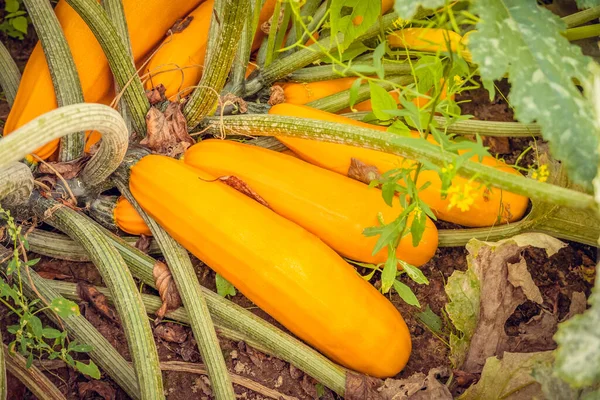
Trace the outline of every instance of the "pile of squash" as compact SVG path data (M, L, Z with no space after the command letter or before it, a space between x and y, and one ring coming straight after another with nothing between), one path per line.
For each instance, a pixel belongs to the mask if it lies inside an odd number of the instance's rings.
M157 154L144 157L131 168L130 190L142 208L185 248L230 282L247 297L296 335L341 365L377 377L394 376L406 365L411 351L410 335L404 320L393 304L360 276L344 258L366 263L384 263L388 255L387 247L373 254L377 238L363 236L363 229L392 221L403 211L398 200L391 206L386 204L379 189L349 178L348 171L353 158L375 167L381 173L415 163L394 155L352 146L281 136L280 141L292 151L286 154L234 141L211 139L202 141L188 149L181 161ZM165 86L167 98L177 100L186 95L201 78L214 0L145 1L123 0L133 55L142 77L150 74L146 88L161 84ZM474 205L467 211L449 208L449 200L442 196L441 180L435 171L424 171L419 176L417 185L430 184L420 195L439 219L471 227L482 227L519 220L526 211L528 199L518 195L484 187L478 188ZM88 27L64 0L60 0L55 9L74 57L86 102L110 104L115 97L111 73L103 52ZM7 135L32 119L57 107L52 81L42 49L38 43L27 65L16 100L4 128ZM356 78L342 78L310 84L283 83L286 102L272 107L269 114L310 118L382 130L386 128L306 107L305 103L349 88ZM104 221L132 234L151 235L150 231L134 208L124 199L115 197L92 203L92 213L104 214ZM399 259L415 266L422 266L432 259L437 249L438 233L433 222L427 218L425 231L418 244L414 245L410 232L401 239L395 254ZM423 31L409 28L400 36L389 35L391 46L411 46L426 51L433 38L422 38ZM59 145L56 140L37 150L35 154L44 159L52 159ZM514 169L488 156L480 162L518 175ZM275 1L267 0L260 14L259 26L270 18ZM164 34L179 19L187 20L186 28L165 38ZM242 192L228 185L222 178L234 176L244 183ZM101 138L96 132L88 132L87 150ZM253 46L257 50L265 34L258 29ZM452 50L459 49L460 37L452 36ZM382 1L383 13L392 7L392 1ZM365 101L357 107L368 111L371 104ZM457 176L453 184L463 184L467 181Z

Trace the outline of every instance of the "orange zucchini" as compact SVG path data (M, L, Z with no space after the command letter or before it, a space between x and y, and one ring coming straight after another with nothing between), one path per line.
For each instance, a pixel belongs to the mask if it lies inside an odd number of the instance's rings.
M378 190L354 180L315 166L293 157L269 150L236 142L215 139L202 141L187 150L184 157L185 163L216 176L235 176L241 179L263 198L275 212L313 233L344 257L367 263L384 263L387 258L388 249L383 249L373 256L373 250L379 237L366 237L362 233L365 228L379 225L378 214L389 224L403 211L398 201L393 207L387 206ZM396 253L399 258L413 265L420 266L432 259L437 247L437 228L428 218L425 232L418 246L414 247L410 233L402 239Z
M468 34L463 37L454 31L436 28L407 28L393 32L387 36L387 40L390 47L396 47L405 48L411 50L433 53L444 52L449 52L460 53L465 60L471 62L471 56L469 52L466 48Z
M357 274L352 267L314 235L208 174L165 156L150 155L143 158L131 168L130 190L143 209L161 225L169 234L189 251L230 282L248 298L292 332L338 363L363 373L378 377L393 376L405 366L411 351L411 341L407 326L396 308L381 294Z
M458 176L453 179L453 186L463 188L467 183L472 188L471 193L474 200L468 210L462 211L456 207L450 208L452 195L442 199L441 181L437 173L427 169L419 174L417 186L430 182L430 186L421 191L419 197L428 204L439 219L470 227L485 227L497 224L518 221L524 214L529 203L526 197L495 188L488 188L475 182L469 183L467 179ZM277 138L301 158L311 163L344 175L347 174L351 159L355 158L369 165L375 166L382 173L393 169L410 166L411 161L395 155L374 150L340 144L288 137ZM272 107L268 113L275 115L283 115L323 120L385 131L385 127L368 124L308 107L283 103ZM492 157L484 157L482 163L489 166L493 166L510 173L519 174L515 169ZM412 136L418 136L415 131Z
M132 205L122 196L120 196L117 201L114 210L113 216L117 226L122 230L127 233L135 235L141 235L152 236L152 233L142 218Z
M63 29L77 68L84 96L86 102L108 104L114 96L113 79L107 60L99 44L86 24L65 0L60 0L54 10ZM155 46L177 19L183 17L199 4L201 0L186 0L174 1L152 0L145 1L131 0L123 0L126 17L132 45L133 54L136 61L140 59ZM35 118L58 107L49 70L41 45L37 43L24 71L16 98L4 128L4 135L8 134ZM56 140L40 148L35 153L42 158L48 158L57 148L60 141Z
M263 5L260 12L259 17L258 25L255 34L252 45L251 47L252 51L258 50L264 37L267 35L262 31L261 26L270 19L273 14L277 0L266 0Z
M146 89L151 89L153 85L163 84L166 89L165 94L168 98L175 95L184 89L197 85L202 75L203 68L213 7L215 0L207 0L187 16L192 18L190 24L180 32L167 36L149 62L147 69L152 75L152 79L146 81Z

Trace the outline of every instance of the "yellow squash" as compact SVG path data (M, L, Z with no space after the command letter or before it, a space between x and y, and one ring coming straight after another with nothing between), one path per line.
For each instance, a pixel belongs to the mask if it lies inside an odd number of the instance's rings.
M120 196L117 201L113 213L113 217L116 224L121 230L130 234L152 236L151 231L142 218L132 205L122 196Z
M84 96L86 102L109 104L114 95L113 90L113 78L106 58L99 44L86 24L65 0L60 0L54 10L62 27L78 71ZM153 0L142 1L134 0L123 0L124 8L132 45L133 54L136 61L140 59L156 45L177 19L183 17L199 4L201 0L181 0L175 1ZM8 134L35 118L58 107L50 74L41 45L37 43L24 71L16 98L4 128L4 135ZM42 158L47 158L58 148L58 139L38 149L35 153Z
M297 158L269 150L237 142L213 139L200 142L187 150L184 157L185 163L216 176L235 176L241 179L270 205L274 211L310 231L343 256L362 262L373 263L384 263L387 258L387 248L371 255L379 237L366 237L362 233L365 228L379 225L378 214L389 224L403 212L399 202L395 201L393 207L388 206L384 201L379 190L367 186L357 181L307 163ZM420 266L432 259L437 247L437 228L428 218L425 232L418 246L413 247L411 234L403 237L396 252L397 257L413 265Z
M411 351L411 340L406 324L397 310L387 299L358 275L352 267L314 235L243 194L217 180L211 175L164 156L152 155L143 158L131 168L130 190L141 206L175 239L193 254L230 282L254 303L299 337L332 359L349 368L377 377L393 376L405 366Z
M419 174L417 186L430 182L429 186L420 192L419 197L428 204L439 219L470 227L484 227L520 220L528 207L528 201L526 197L495 188L489 188L458 176L453 179L452 186L461 192L449 194L446 198L442 198L442 183L437 173L426 169ZM392 169L409 167L413 162L398 156L374 150L340 144L288 137L278 137L283 143L301 158L311 163L347 176L352 157L368 165L376 166L381 174ZM329 121L385 131L385 127L368 124L308 107L283 103L272 107L268 113L275 115L283 115ZM493 166L507 172L520 175L515 169L492 157L484 157L482 163L489 166ZM467 204L469 209L460 209L461 203L465 196L473 199L472 204ZM454 200L455 205L450 207Z

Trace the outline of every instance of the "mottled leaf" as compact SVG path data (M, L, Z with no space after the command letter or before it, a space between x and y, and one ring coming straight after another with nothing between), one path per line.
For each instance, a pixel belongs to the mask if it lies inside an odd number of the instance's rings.
M396 0L395 3L394 10L398 13L401 18L406 19L411 19L416 13L419 7L422 7L426 9L434 9L442 6L445 4L445 0Z
M600 6L600 0L576 0L577 5L579 9L589 8L593 7Z
M228 281L219 274L216 274L216 286L218 294L222 296L222 297L231 296L235 296L236 294L236 290L234 286Z
M343 39L339 44L339 50L342 51L348 48L351 43L359 36L365 32L375 24L381 12L381 0L332 0L330 5L331 25L331 36L335 38L338 33L343 33Z

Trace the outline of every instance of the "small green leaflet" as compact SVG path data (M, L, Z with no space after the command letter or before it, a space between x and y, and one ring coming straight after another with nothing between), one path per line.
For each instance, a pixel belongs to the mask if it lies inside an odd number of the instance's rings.
M381 12L381 0L332 0L330 7L331 36L335 38L339 33L343 33L343 40L339 44L339 50L342 52L359 36L365 32L375 24Z
M509 99L519 121L526 123L536 121L541 126L544 138L549 141L552 154L565 165L570 177L578 183L589 185L596 174L598 162L598 136L590 133L595 131L591 104L583 96L573 81L574 77L585 86L589 79L590 58L583 56L580 48L571 44L561 34L566 26L560 19L549 11L539 6L532 0L480 0L471 3L471 11L478 15L482 21L477 24L477 31L471 35L468 46L474 60L478 65L485 86L489 89L493 88L493 81L500 79L508 72L511 89Z
M395 281L397 270L397 260L395 254L395 248L391 244L388 248L388 257L385 263L381 276L381 282L382 280L381 289L382 293L387 293L391 288Z
M428 304L423 312L415 314L418 320L428 327L432 331L438 334L442 334L442 321L440 317L434 312L433 312Z
M369 82L371 97L372 106L373 112L376 118L381 121L385 121L391 119L391 116L388 111L397 109L397 104L393 97L384 89L380 86L373 82Z
M78 371L95 379L100 379L101 375L99 370L95 363L91 360L90 360L88 365L79 361L75 361L75 367Z
M394 279L393 286L396 291L402 299L404 301L408 304L419 308L421 307L420 303L410 287L403 283Z
M61 297L56 297L58 298L54 298L49 306L49 308L60 316L60 317L65 318L69 317L73 315L79 315L80 311L78 305L74 302Z
M220 275L216 273L216 285L218 294L223 297L230 296L235 296L236 294L236 290L234 286L228 281Z
M5 11L8 13L13 13L19 10L19 4L18 0L6 0L5 7Z
M11 25L18 31L23 33L25 34L27 33L28 23L27 18L23 16L19 16L10 20Z
M426 9L434 9L441 6L445 5L445 0L395 0L395 4L394 9L399 16L404 19L410 19L414 17L419 7L422 7Z

